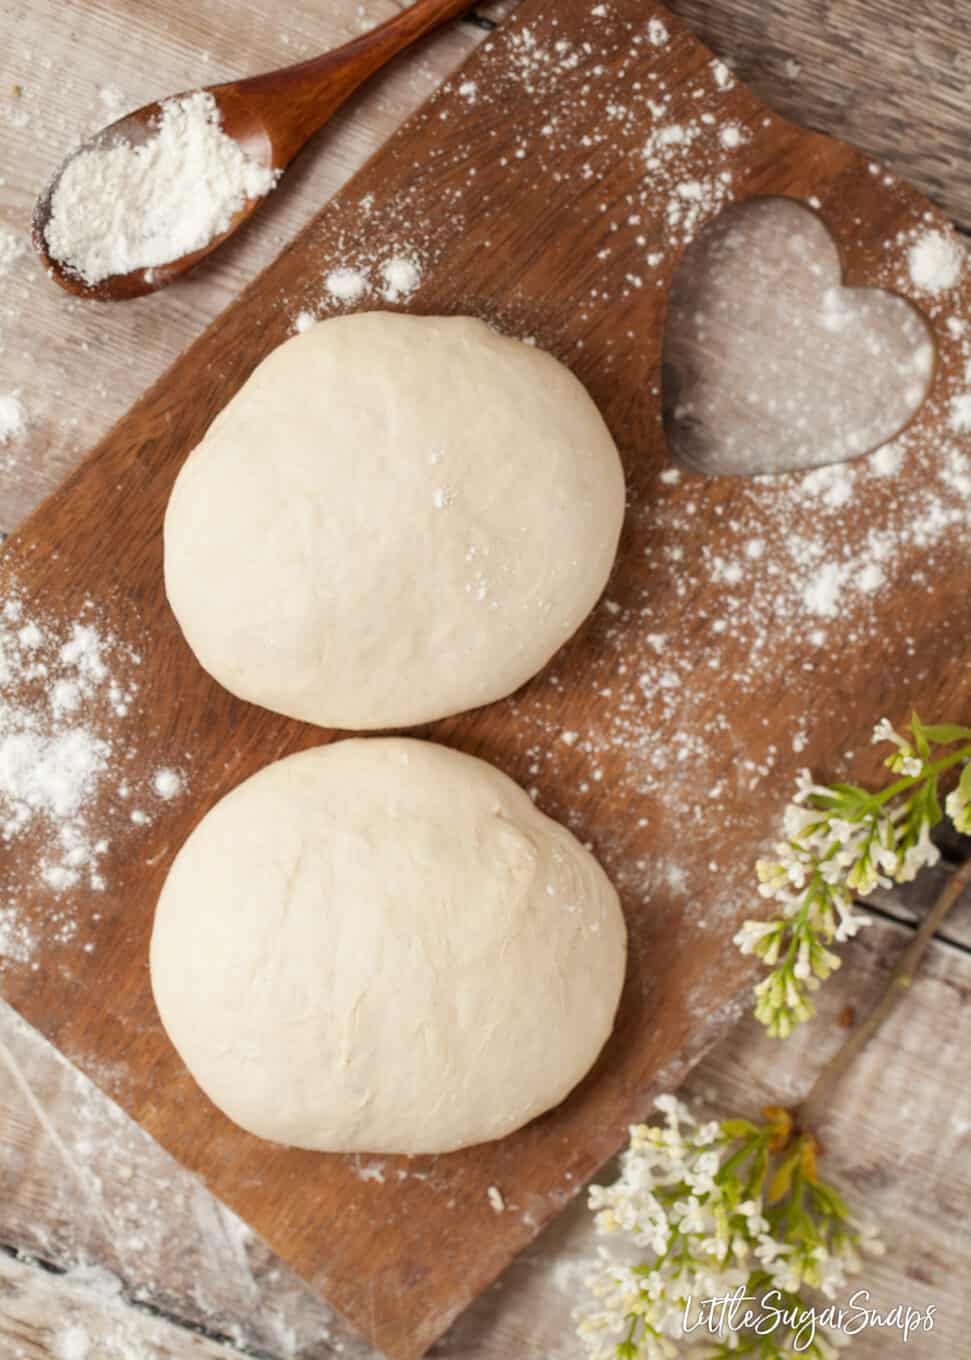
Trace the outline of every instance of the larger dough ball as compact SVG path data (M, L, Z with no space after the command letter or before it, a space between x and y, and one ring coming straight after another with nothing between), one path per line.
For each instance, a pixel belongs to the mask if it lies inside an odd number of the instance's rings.
M579 381L551 355L499 335L477 320L370 313L328 320L283 344L264 361L212 425L177 477L165 521L165 576L169 600L190 646L206 670L233 694L290 716L332 727L374 729L423 723L500 699L532 677L576 630L603 590L615 556L624 508L624 481L618 454L603 420Z
M159 902L151 945L151 982L164 1027L199 1085L231 1119L263 1138L308 1149L384 1153L440 1153L506 1135L561 1101L589 1070L611 1030L625 972L626 930L616 894L596 861L569 832L541 814L520 787L487 763L430 743L389 738L348 740L283 759L249 779L216 805L196 828L174 862Z

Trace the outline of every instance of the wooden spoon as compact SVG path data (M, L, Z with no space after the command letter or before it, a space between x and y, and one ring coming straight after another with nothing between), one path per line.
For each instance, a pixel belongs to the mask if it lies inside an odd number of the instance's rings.
M282 172L303 147L366 79L422 36L472 7L472 0L417 0L376 28L313 60L246 79L206 88L218 105L223 130L261 165ZM127 299L150 294L188 272L238 230L264 200L264 196L246 200L226 229L198 250L168 263L111 276L91 285L50 253L46 233L52 210L52 197L68 163L84 151L118 145L140 146L154 135L162 107L161 102L150 103L109 125L76 149L62 166L37 201L33 218L33 241L52 278L67 291L78 296L106 301Z

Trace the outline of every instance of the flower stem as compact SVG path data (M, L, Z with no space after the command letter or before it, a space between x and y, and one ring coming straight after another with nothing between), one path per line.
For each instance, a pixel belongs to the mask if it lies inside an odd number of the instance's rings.
M904 777L872 797L876 806L882 806L900 793L926 781L928 777L935 776L945 772L961 762L971 758L971 745L967 745L933 763L928 763L919 775Z
M910 944L902 954L879 1001L861 1025L818 1074L808 1093L795 1112L794 1120L799 1129L808 1130L826 1106L833 1090L861 1051L887 1020L909 988L935 933L971 882L971 857L950 878Z

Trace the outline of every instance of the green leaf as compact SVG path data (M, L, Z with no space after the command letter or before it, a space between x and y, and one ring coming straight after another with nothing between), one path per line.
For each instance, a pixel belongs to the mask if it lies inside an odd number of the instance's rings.
M915 710L912 716L911 727L914 736L916 749L921 758L925 760L929 758L930 752L928 739L925 733L925 729Z
M802 1139L799 1147L800 1157L799 1164L801 1172L810 1185L818 1185L818 1176L816 1156L817 1146L815 1138L810 1134L805 1134Z
M830 786L833 792L839 794L841 800L849 800L857 802L865 802L869 801L872 795L865 789L860 786L842 783L836 783Z
M942 723L923 727L923 731L928 740L934 743L942 745L971 740L971 728L952 723Z
M850 1211L845 1201L839 1193L832 1185L822 1182L818 1182L811 1187L811 1192L819 1205L828 1213L838 1218L845 1220L850 1219Z
M767 1149L763 1144L755 1157L748 1188L750 1198L757 1198L761 1193L763 1188L768 1167L769 1154Z
M795 1155L788 1158L775 1172L770 1182L766 1196L767 1203L773 1204L783 1199L790 1189L794 1172L799 1157L798 1150Z
M722 1121L721 1126L722 1133L729 1139L735 1139L749 1137L757 1132L756 1127L752 1122L744 1119L730 1119Z

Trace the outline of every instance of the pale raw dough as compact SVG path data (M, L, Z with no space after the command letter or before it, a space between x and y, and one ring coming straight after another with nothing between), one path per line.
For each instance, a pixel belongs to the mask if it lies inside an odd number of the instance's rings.
M369 313L326 320L273 351L219 416L178 475L165 520L165 575L168 598L188 642L205 669L234 694L282 713L327 726L368 730L425 722L500 699L532 677L576 630L603 591L616 551L624 510L624 478L615 445L593 402L569 370L540 349L500 336L478 320Z
M196 828L174 862L159 902L151 945L151 982L164 1027L200 1086L231 1119L260 1137L309 1149L382 1153L438 1153L501 1137L560 1102L592 1066L612 1027L625 972L626 930L616 894L600 866L569 832L542 814L511 779L479 759L430 743L400 738L349 739L289 757L260 771L217 804Z

